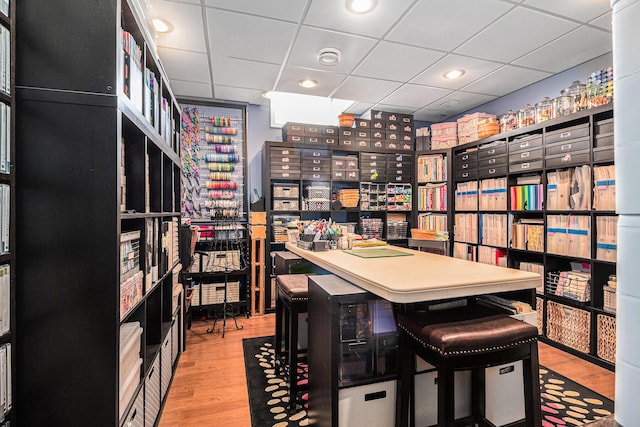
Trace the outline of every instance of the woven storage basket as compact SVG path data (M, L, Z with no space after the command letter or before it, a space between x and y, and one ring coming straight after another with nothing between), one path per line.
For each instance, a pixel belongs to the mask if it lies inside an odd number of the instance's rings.
M360 197L358 189L344 189L337 192L337 200L340 201L343 207L357 207Z
M537 324L538 332L541 336L543 333L543 329L544 307L544 303L542 298L536 297Z
M615 363L616 349L616 318L609 316L598 314L597 317L597 356L610 362Z
M565 345L583 353L589 353L590 349L590 325L591 317L590 312L572 307L563 305L552 301L547 301L547 313L546 334L549 339Z

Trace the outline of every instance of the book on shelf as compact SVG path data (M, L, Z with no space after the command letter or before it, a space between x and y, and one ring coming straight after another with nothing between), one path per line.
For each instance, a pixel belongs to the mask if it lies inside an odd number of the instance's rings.
M418 187L418 210L432 210L447 211L447 185L443 183L430 184Z
M446 160L444 154L434 154L432 155L423 155L418 157L418 182L423 183L430 182L447 181L446 166Z
M505 250L487 246L478 246L478 262L486 264L507 267L507 255Z
M0 102L0 173L6 174L10 173L11 145L11 106Z
M447 214L422 213L418 215L418 229L427 230L434 230L437 232L444 232L448 231Z
M128 96L138 111L143 112L143 80L142 51L135 39L129 32L122 30L121 32L123 53L122 51L123 83L123 93Z
M540 252L544 251L544 219L524 218L517 218L510 214L511 221L510 238L510 248Z
M11 285L10 274L11 273L9 264L0 265L0 337L10 331L11 300L10 285Z
M155 129L159 131L159 127L158 118L159 114L158 109L158 97L159 85L155 73L149 69L145 67L144 76L144 114L148 121Z
M456 258L471 261L477 261L477 248L476 246L465 243L458 242L454 242L453 251L453 257Z

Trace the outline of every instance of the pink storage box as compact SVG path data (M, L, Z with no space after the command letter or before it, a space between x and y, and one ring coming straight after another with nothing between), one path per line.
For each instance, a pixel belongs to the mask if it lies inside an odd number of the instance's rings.
M431 142L431 148L432 150L449 148L454 147L458 145L458 138L454 135L451 136L432 137Z
M451 138L452 137L456 137L457 133L457 122L445 122L431 125L431 130L432 138L443 137Z
M466 135L473 134L478 132L478 126L481 121L490 118L496 119L496 116L491 114L477 112L472 114L467 115L457 120L457 128L458 134Z

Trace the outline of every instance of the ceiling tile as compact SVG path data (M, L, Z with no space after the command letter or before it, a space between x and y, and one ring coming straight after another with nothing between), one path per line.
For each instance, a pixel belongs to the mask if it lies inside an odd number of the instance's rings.
M262 97L262 91L258 90L225 86L214 85L215 97L216 99L223 100L241 102L245 102L258 105L266 102L266 98Z
M225 60L216 62L213 69L214 81L215 85L233 86L260 90L263 91L272 89L281 67L277 65L231 58Z
M341 73L350 73L375 44L375 40L358 36L349 35L332 31L327 31L309 27L302 27L297 38L288 60L288 65L307 67ZM342 53L342 59L340 63L334 66L324 66L319 63L317 59L317 52L323 48L338 48Z
M353 73L354 75L377 78L405 82L412 78L439 59L443 57L444 53L436 51L400 44L383 41L378 45L374 49L357 68Z
M155 0L151 9L151 14L153 18L161 18L169 23L174 27L171 32L158 35L157 42L158 46L202 52L206 52L206 48L204 28L202 13L202 8L198 5L181 4L167 1Z
M212 98L212 92L211 85L207 84L171 79L170 82L171 88L176 98L186 97L208 98Z
M527 0L522 4L567 17L585 23L611 10L610 0L592 0L588 1L582 0Z
M538 12L518 7L507 14L455 50L455 52L490 60L509 62L527 53L537 46L544 44L577 27L576 23Z
M446 117L446 113L440 110L436 109L423 108L413 113L414 117L414 120L424 121L431 122L435 123L440 122Z
M556 73L567 69L608 52L612 50L611 34L603 31L587 27L581 27L576 30L566 35L561 37L525 56L517 60L512 64Z
M551 73L527 69L514 66L506 66L463 88L465 91L498 96L502 96L521 88L541 80L551 75Z
M285 69L276 88L277 91L297 93L320 96L329 96L335 89L339 85L344 81L346 75L321 71L288 66ZM303 88L298 85L298 81L309 78L318 81L318 86L311 89L307 89Z
M356 102L343 112L356 115L361 115L368 111L369 110L375 105L371 103L360 102Z
M271 0L267 1L245 0L206 0L206 6L216 7L268 17L296 22L300 20L306 2L298 0Z
M187 51L169 48L165 48L159 47L158 52L169 78L202 83L210 83L209 62L206 54Z
M389 96L383 99L383 103L387 104L400 106L415 107L414 109L420 108L446 95L452 91L449 90L410 84L406 84Z
M503 1L495 0L470 1L466 0L422 0L389 34L385 39L445 51L450 51L456 47L514 6Z
M377 104L373 106L373 109L380 111L393 112L401 114L413 114L413 112L417 109L415 108L414 108L403 106L384 104Z
M228 57L235 57L273 63L281 63L283 60L296 31L296 24L237 13L208 8L207 12L210 42L210 47L215 61L224 60Z
M613 13L609 12L602 16L591 21L590 24L595 26L606 30L611 32L612 30L612 14Z
M426 109L437 110L446 117L450 117L474 108L497 98L496 96L485 95L481 94L460 91L456 91L433 103L427 106Z
M313 0L304 22L305 24L320 27L356 34L374 37L378 38L384 35L388 30L402 15L411 4L413 0L380 1L375 9L369 13L362 15L353 14L346 9L345 4L345 0Z
M335 98L351 100L356 100L375 103L379 101L401 86L401 83L354 76L349 76L342 86L332 95Z
M411 81L412 83L451 89L458 89L472 82L501 67L504 64L452 54L448 55L430 67L423 73ZM444 73L454 69L461 69L465 71L464 75L457 79L448 79L443 77Z

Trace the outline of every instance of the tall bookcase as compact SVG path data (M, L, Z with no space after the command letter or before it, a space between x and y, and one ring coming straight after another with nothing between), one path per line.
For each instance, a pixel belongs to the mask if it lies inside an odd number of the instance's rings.
M15 1L0 1L0 137L0 233L1 237L0 250L0 426L15 424L16 420L13 404L15 393L15 346L16 342L15 301L16 288L15 283L15 167L15 83Z
M177 285L177 225L180 215L180 160L179 156L180 110L147 32L142 15L129 0L71 0L61 3L17 1L16 25L21 34L16 53L16 67L22 70L16 81L16 107L21 113L16 119L16 133L20 139L15 148L16 168L16 252L25 256L17 265L16 324L21 336L16 342L16 415L22 425L119 426L125 423L150 426L157 422L180 350L181 294ZM132 331L126 342L133 351L123 348L123 330Z
M613 137L613 110L610 104L504 133L453 148L453 171L450 185L455 194L454 255L475 260L484 256L486 262L500 263L511 268L521 268L533 264L542 268L543 278L536 296L539 329L543 340L571 353L611 369L615 360L615 312L610 309L612 301L615 309L615 293L611 296L610 277L616 274L616 238L606 231L606 220L611 220L610 228L615 231L616 213L611 203L594 205L594 190L602 198L608 186L615 186L615 178L608 179L597 172L614 165ZM580 280L552 276L556 272L588 268L591 278L588 286ZM582 177L569 188L569 183L560 184L560 171ZM563 202L573 197L571 204Z

